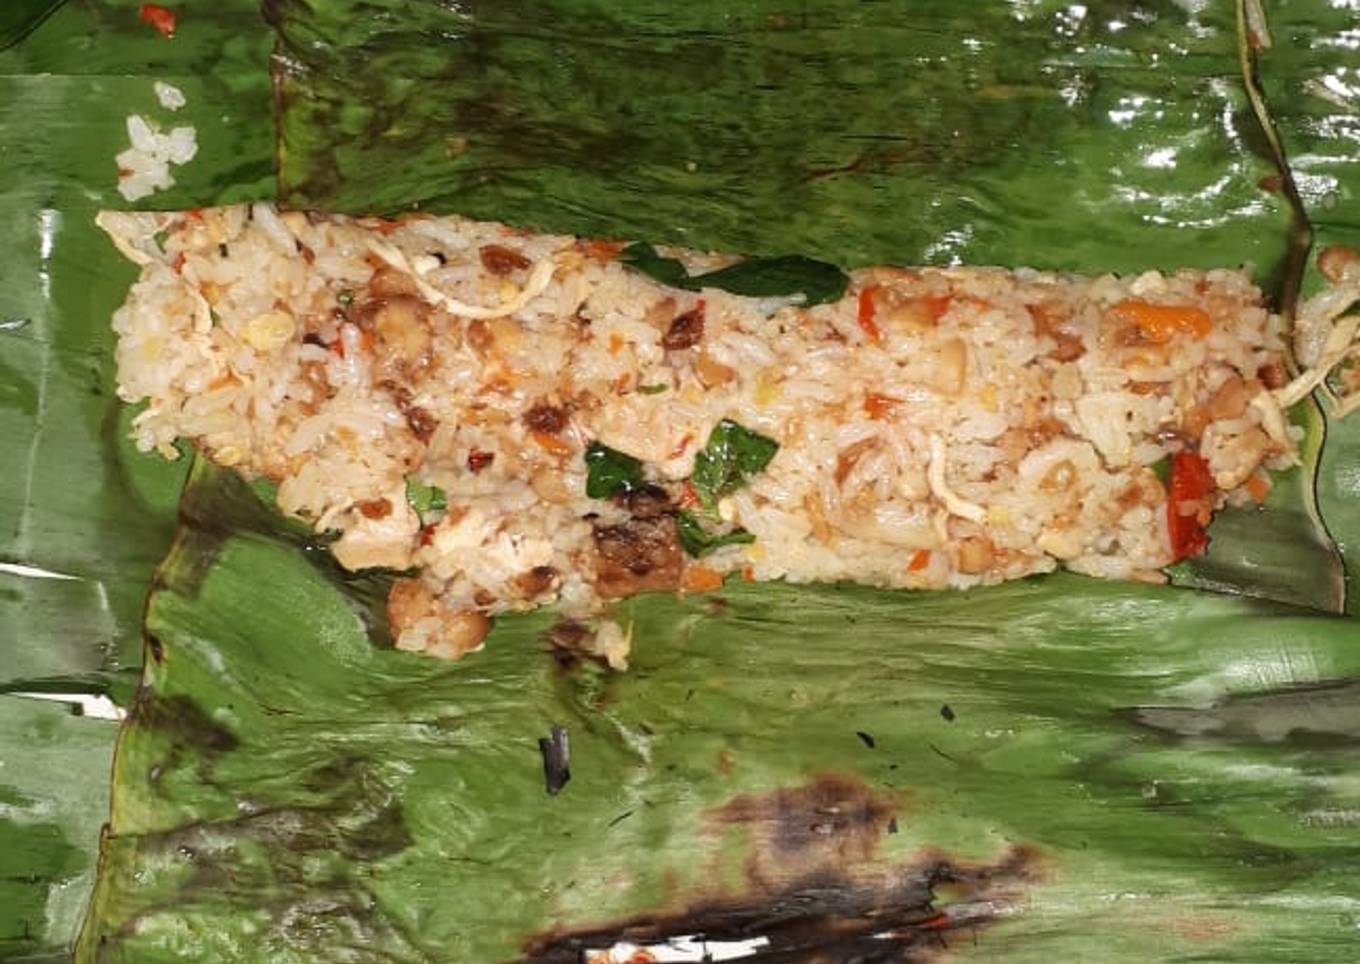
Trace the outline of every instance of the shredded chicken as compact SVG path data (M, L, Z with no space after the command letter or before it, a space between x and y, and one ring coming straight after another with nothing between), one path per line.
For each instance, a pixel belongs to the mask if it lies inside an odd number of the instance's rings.
M985 509L981 506L963 499L951 490L946 482L945 471L947 456L947 447L942 437L937 434L931 434L929 439L931 457L927 475L930 487L935 496L941 500L950 514L979 523L985 521L987 514Z
M375 239L369 239L370 250L392 268L411 276L420 294L430 303L441 306L453 314L470 319L495 319L514 314L544 291L551 282L556 266L551 258L545 258L535 265L526 284L516 297L496 307L474 306L450 297L429 284L410 263L403 252L394 246Z

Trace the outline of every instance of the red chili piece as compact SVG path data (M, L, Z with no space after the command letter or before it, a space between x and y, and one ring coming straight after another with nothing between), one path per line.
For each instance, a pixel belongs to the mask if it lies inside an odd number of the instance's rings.
M141 20L155 29L166 38L173 38L177 25L177 14L172 10L159 4L148 3L140 5L139 16Z
M1202 554L1209 544L1206 529L1200 518L1201 509L1208 507L1205 500L1216 488L1206 460L1197 453L1185 451L1172 456L1167 512L1168 528L1174 562Z

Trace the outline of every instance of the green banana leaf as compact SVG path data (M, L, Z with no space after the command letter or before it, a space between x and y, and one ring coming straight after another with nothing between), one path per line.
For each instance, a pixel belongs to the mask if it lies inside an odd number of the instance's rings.
M201 152L195 163L180 169L166 203L182 206L264 196L272 190L273 146L268 58L274 40L250 0L198 4L183 12L179 36L169 43L137 19L137 4L87 1L64 4L5 3L5 17L44 19L18 44L0 52L0 436L0 564L26 567L0 574L0 960L66 959L92 883L100 828L107 816L115 723L71 714L71 706L13 695L23 693L108 694L127 705L141 665L142 617L153 572L172 539L186 466L140 456L125 441L132 413L114 395L110 314L136 273L112 257L91 220L100 207L118 205L113 157L128 143L123 120L130 111L197 127ZM157 107L152 77L180 85L190 105L174 116Z
M1111 960L1339 960L1355 935L1357 675L1360 627L1342 616L1341 546L1360 558L1360 431L1301 405L1294 417L1310 431L1304 466L1282 476L1268 508L1219 518L1210 556L1176 578L1233 595L1052 577L963 595L881 594L851 587L731 586L715 597L634 599L635 665L629 675L560 664L545 639L552 613L502 620L484 652L455 665L424 662L382 647L381 580L348 578L236 481L199 465L175 508L185 468L132 452L112 385L108 317L132 275L89 223L99 206L120 206L111 171L127 112L156 113L151 78L183 86L202 149L156 206L180 207L273 195L290 203L346 210L448 209L537 227L757 253L806 253L843 264L971 261L1095 270L1251 263L1269 291L1287 284L1291 210L1260 182L1277 171L1241 87L1232 3L676 4L562 0L519 5L278 0L180 3L177 37L168 42L137 20L135 3L69 2L0 58L0 156L23 176L0 181L1 251L0 424L20 457L0 462L0 559L78 578L41 580L0 572L0 689L110 692L132 708L119 743L98 881L76 953L79 961L406 961L578 960L577 946L693 933L783 941L765 960L919 960L939 952L1018 962L1065 953ZM1 851L0 959L62 955L89 887L113 726L0 694L0 835L26 845ZM1355 12L1315 0L1282 8L1261 78L1321 238L1346 238L1358 168L1349 113L1308 93L1307 80L1346 75ZM557 724L571 736L571 782L546 794L538 743ZM134 700L145 592L174 531L145 614L147 662Z
M151 661L117 754L113 823L79 961L437 961L572 960L573 941L627 933L659 940L700 930L789 941L781 960L847 960L878 943L883 960L905 960L940 937L964 960L1044 961L1101 951L1101 960L1331 961L1354 940L1356 910L1344 897L1360 865L1355 764L1360 708L1356 635L1351 620L1234 597L1055 576L968 595L883 593L848 587L730 586L718 596L637 599L622 610L638 644L629 673L561 664L548 653L549 613L500 622L479 657L449 666L374 647L365 629L370 608L301 540L261 532L255 495L232 476L199 464L185 499L190 519L165 563L148 615ZM546 794L538 741L556 724L569 730L571 779L559 795Z

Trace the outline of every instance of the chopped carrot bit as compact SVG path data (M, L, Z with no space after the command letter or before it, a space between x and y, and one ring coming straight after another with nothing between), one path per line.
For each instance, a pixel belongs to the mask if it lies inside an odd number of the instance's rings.
M876 420L883 420L889 417L898 401L890 397L876 393L868 393L863 403L863 409L870 418Z
M1271 485L1267 478L1259 474L1254 474L1247 479L1246 486L1248 492L1255 501L1259 503L1264 502L1271 490Z
M385 236L392 234L402 226L402 221L399 219L389 219L385 218L380 221L376 228L378 233Z
M613 261L625 246L622 242L593 240L579 242L580 250L587 256L601 262Z
M569 444L556 436L546 432L536 430L531 432L531 436L537 444L549 452L556 455L570 455L573 450Z
M622 349L625 342L619 333L615 332L610 334L609 343L609 351L611 355L617 355Z
M913 572L918 572L926 568L929 564L931 560L931 551L922 549L915 552L912 556L907 567L908 571Z
M723 581L721 574L711 568L701 565L690 565L685 570L682 589L687 592L696 593L708 592L720 588Z
M1199 339L1207 336L1212 327L1212 319L1203 309L1191 306L1158 305L1136 300L1127 300L1117 303L1111 310L1113 315L1120 320L1137 324L1144 337L1155 343L1165 343L1178 333L1188 333Z
M953 299L951 295L927 296L922 299L928 315L937 323L948 311Z
M183 252L178 252L172 262L172 268L176 273L180 273L184 266L186 258Z
M687 480L683 483L681 495L679 501L680 508L691 508L699 504L699 500L697 492L691 482Z
M882 335L875 321L876 306L875 299L878 289L878 285L868 285L861 289L858 298L857 321L859 326L873 343L878 344L882 342Z
M754 567L749 564L743 565L742 574L742 579L747 582L755 581Z
M140 6L139 17L143 22L151 26L164 37L171 38L175 35L177 24L177 16L174 11L158 4L146 3Z

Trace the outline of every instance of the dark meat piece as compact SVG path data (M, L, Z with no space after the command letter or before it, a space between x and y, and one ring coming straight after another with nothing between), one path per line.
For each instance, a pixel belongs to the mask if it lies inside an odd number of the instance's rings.
M438 420L423 408L412 404L412 397L410 391L395 382L387 381L380 386L389 391L398 410L403 414L412 433L420 442L427 443L439 425Z
M388 517L394 509L389 499L382 498L356 502L356 507L364 517L373 520L378 520Z
M635 518L623 524L597 527L594 533L596 552L596 589L603 598L620 598L646 591L675 591L680 587L685 558L679 545L675 520L667 514L652 518Z
M522 270L528 268L532 262L521 253L510 248L496 244L488 244L480 248L480 259L485 269L494 275L505 276L516 270Z
M671 512L673 508L668 492L658 486L645 484L628 491L619 493L614 500L617 505L627 509L635 519L653 519Z
M1257 377L1267 389L1275 390L1281 388L1288 383L1289 379L1288 373L1282 361L1276 358L1258 368Z
M413 434L421 443L427 443L440 423L426 410L418 406L409 406L402 411Z
M661 340L664 348L668 350L682 350L690 348L699 343L704 333L704 313L702 305L675 317L671 322L668 330Z
M553 566L542 565L533 568L517 576L515 580L516 588L527 598L533 598L548 592L553 586L557 577L557 571Z
M524 414L523 419L526 426L532 430L555 435L561 432L567 426L567 413L563 408L545 403L537 403Z
M490 466L494 461L495 457L495 453L474 449L469 452L467 459L467 466L470 471L475 474Z

